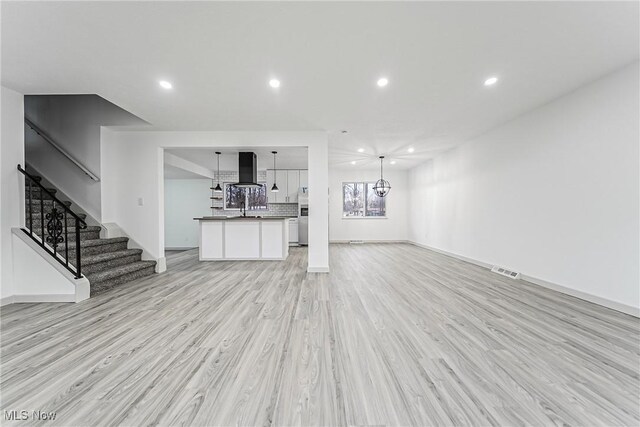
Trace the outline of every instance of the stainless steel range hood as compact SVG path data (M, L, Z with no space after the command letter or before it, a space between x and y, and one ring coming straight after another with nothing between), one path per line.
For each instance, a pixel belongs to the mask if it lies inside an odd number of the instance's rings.
M233 184L234 186L242 188L255 188L260 186L257 181L257 155L252 152L239 152L239 165L238 169L239 175L239 182Z

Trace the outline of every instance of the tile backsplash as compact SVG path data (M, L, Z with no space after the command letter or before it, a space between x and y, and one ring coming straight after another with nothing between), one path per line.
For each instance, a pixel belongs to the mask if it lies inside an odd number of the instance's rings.
M250 211L252 215L271 216L298 217L298 203L278 203L276 204L268 204L268 209L254 210L247 210L248 214ZM220 171L220 183L238 182L238 171ZM235 210L212 209L212 216L229 216L240 215L239 211ZM258 179L259 183L266 182L266 170L258 170ZM223 200L212 200L212 206L219 207L223 207ZM214 179L214 185L218 181Z

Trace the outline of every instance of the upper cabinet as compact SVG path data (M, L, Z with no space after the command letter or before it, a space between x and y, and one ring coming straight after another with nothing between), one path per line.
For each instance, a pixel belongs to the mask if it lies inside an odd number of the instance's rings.
M300 175L300 170L287 170L287 185L288 189L287 200L288 203L298 203L298 194Z
M267 169L266 173L267 177L267 194L269 203L298 203L298 191L301 186L308 186L308 170L275 170ZM279 189L279 192L271 192L274 181Z

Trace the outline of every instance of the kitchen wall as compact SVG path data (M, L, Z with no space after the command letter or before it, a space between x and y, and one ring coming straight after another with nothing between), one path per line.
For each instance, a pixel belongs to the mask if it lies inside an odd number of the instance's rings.
M318 131L296 132L216 132L125 131L103 128L101 142L102 195L103 223L114 224L138 244L150 258L158 261L158 271L164 271L164 222L164 149L169 148L190 148L213 147L227 148L250 147L307 147L309 163L309 187L318 190L310 192L308 272L329 272L328 241L328 138L326 133Z
M373 241L406 241L408 237L408 204L407 195L408 175L407 171L394 171L388 166L385 171L385 179L389 181L392 188L386 199L386 218L342 218L342 182L376 182L379 178L379 170L349 170L329 169L329 234L331 242L342 242L354 240Z
M222 206L222 201L218 202L210 200L212 181L208 179L166 179L164 188L165 194L164 200L165 220L165 249L171 249L194 248L199 246L199 229L198 222L193 220L194 217L217 215L229 216L240 215L238 210L211 210L211 206L217 205ZM247 211L248 214L266 216L288 216L297 217L299 207L295 202L285 204L269 204L267 210ZM238 176L237 171L220 171L220 182L238 182ZM266 170L258 171L258 180L263 183L266 179Z
M198 222L192 218L211 215L210 203L211 189L210 191L211 181L207 179L166 179L164 187L165 195L165 203L164 207L165 215L165 249L195 248L199 245L198 235L199 231Z
M519 117L412 170L409 178L410 214L410 239L417 243L491 265L499 265L522 273L548 286L560 285L569 293L630 312L640 313L639 236L639 116L638 62Z
M15 293L13 270L12 228L21 226L24 222L24 179L17 170L18 163L24 166L24 113L23 94L4 87L0 87L1 99L0 112L1 116L0 125L0 243L0 304L8 302Z

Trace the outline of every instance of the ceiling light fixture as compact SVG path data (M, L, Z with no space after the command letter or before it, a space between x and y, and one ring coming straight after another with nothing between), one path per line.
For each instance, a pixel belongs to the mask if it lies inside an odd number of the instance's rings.
M360 148L357 150L359 153L363 153L364 152L364 148Z
M389 81L388 80L386 77L382 77L377 80L377 84L379 87L383 87L387 86Z
M280 81L277 79L272 79L269 81L269 85L273 88L279 88L280 86Z
M272 153L274 157L274 166L273 170L274 170L273 174L274 178L274 183L271 189L271 192L279 192L279 188L277 187L276 180L276 157L277 151L272 151Z
M356 161L351 161L351 164L354 165L356 164Z
M412 147L411 147L406 150L410 153L412 153L416 150Z
M389 192L391 188L390 183L383 178L383 162L384 156L379 156L380 160L380 164L381 176L379 180L375 184L373 188L375 193L379 197L385 197Z
M390 162L391 165L395 165L396 163L396 161L394 160Z
M218 193L223 191L220 184L220 165L219 167L220 162L220 158L221 152L214 152L217 156L217 184L215 188L211 186L211 188L214 192L218 192ZM212 183L213 185L213 181L212 179Z
M498 80L498 78L496 77L491 77L486 80L485 79L484 85L486 86L490 86L495 84Z
M173 88L171 87L173 87L171 83L165 80L161 80L160 82L159 80L159 85L163 88L168 90Z

